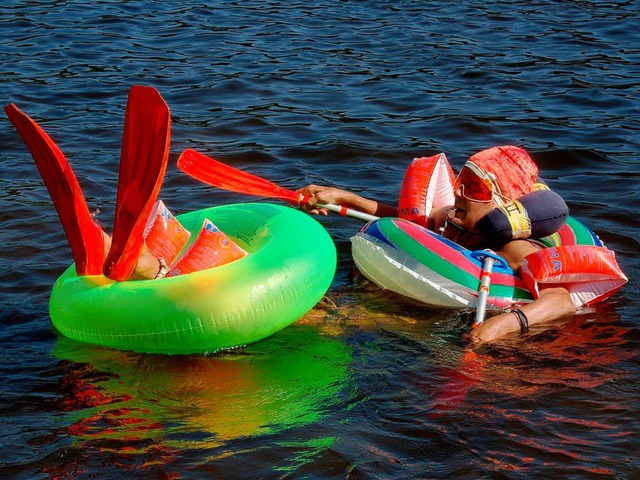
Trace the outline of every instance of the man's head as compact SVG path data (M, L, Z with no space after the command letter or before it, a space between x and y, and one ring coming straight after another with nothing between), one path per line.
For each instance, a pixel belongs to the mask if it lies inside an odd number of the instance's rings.
M525 150L514 146L502 146L488 149L473 155L463 166L456 180L454 188L455 202L455 216L454 223L470 232L474 232L476 224L479 220L495 208L532 191L538 175L538 168Z

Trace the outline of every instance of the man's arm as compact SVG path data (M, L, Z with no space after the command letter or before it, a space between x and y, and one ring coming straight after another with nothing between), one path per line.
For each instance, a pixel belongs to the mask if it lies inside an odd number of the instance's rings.
M535 301L520 308L527 320L529 325L533 325L550 321L575 314L576 309L570 297L568 290L562 287L552 287L540 290L539 297ZM512 311L492 317L473 329L469 335L474 342L482 342L491 341L510 333L520 331L521 325L516 314ZM525 257L539 249L536 245L524 240L515 240L507 244L497 252L506 259L509 265L514 271L519 272Z
M327 209L315 208L315 204L333 204L340 205L360 211L365 213L382 217L397 216L398 212L396 207L363 197L352 192L333 187L313 185L309 185L296 191L310 197L309 201L303 207L311 213L316 214L328 215Z
M539 296L535 301L520 308L526 317L530 326L550 321L575 314L576 310L567 290L561 287L542 289ZM470 331L470 338L476 343L489 342L502 337L510 333L520 331L521 326L517 316L514 312L506 312L490 318Z

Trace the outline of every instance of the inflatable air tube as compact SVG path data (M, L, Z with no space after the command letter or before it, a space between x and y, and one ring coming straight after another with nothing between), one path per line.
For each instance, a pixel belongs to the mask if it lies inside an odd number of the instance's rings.
M495 240L495 244L503 244L515 239L524 238L541 238L554 234L565 224L569 214L569 209L565 202L559 194L550 190L537 190L492 211L479 220L476 228Z
M50 313L53 324L66 337L83 342L136 352L176 354L209 353L245 345L263 339L296 321L318 302L330 286L336 267L336 250L332 240L324 228L309 215L288 207L262 203L214 207L178 216L180 223L190 232L197 232L206 218L213 222L250 255L222 266L183 275L153 280L114 282L101 275L77 276L74 264L70 266L54 284L50 301Z
M609 297L627 283L628 280L617 263L614 252L603 246L587 245L562 245L560 246L543 249L526 256L522 268L522 277L530 292L537 298L541 289L547 286L562 286L568 290L572 301L576 308L593 305Z
M401 186L398 207L399 217L406 219L423 226L428 227L429 216L432 210L436 210L453 204L455 200L453 191L454 179L453 171L444 152L430 157L415 158L407 169Z

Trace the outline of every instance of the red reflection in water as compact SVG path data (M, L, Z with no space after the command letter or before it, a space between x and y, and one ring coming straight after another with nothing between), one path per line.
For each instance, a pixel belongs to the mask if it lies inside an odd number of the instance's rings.
M432 399L430 403L432 410L430 414L430 418L436 418L447 411L456 409L463 404L467 396L468 391L479 382L482 377L482 373L487 359L479 355L472 350L468 350L463 353L459 366L455 369L442 369L442 374L446 380L442 384Z
M456 409L464 408L464 414L468 421L467 427L484 429L488 423L497 436L503 439L499 448L494 449L479 442L472 444L462 440L485 467L497 472L525 471L535 463L540 466L540 459L549 459L544 463L552 466L558 463L552 459L561 459L567 474L586 475L612 475L611 469L592 466L600 460L616 463L614 459L594 455L606 441L634 434L611 418L585 419L590 413L582 409L595 408L596 412L609 408L613 411L629 411L625 416L633 418L632 405L617 397L615 404L598 388L613 380L622 378L627 370L618 366L621 362L637 357L638 353L626 347L630 330L620 325L615 317L605 318L599 316L596 322L584 315L564 324L540 329L525 337L512 337L495 345L465 352L459 368L449 375L432 403L435 416ZM576 404L568 403L565 408L566 414L544 412L544 395L558 395L572 399ZM532 452L523 456L523 451Z
M622 373L604 368L637 355L620 347L628 341L624 338L630 330L613 321L591 322L577 316L573 321L524 337L511 337L493 346L464 351L459 366L441 371L445 379L431 401L434 417L459 407L463 404L470 390L474 388L480 388L498 393L519 396L532 395L541 388L561 385L587 389L596 388L606 382L619 377ZM494 359L496 352L500 356Z
M121 406L130 402L133 396L107 394L99 382L118 377L99 372L87 364L67 365L68 369L60 384L62 396L59 409L66 412L78 412L78 419L66 427L58 431L58 435L72 438L72 449L57 462L51 462L42 468L42 472L53 479L71 479L83 474L99 473L102 466L112 472L114 467L126 471L138 471L142 470L152 478L172 480L179 478L179 473L167 471L167 467L175 460L171 449L160 440L163 428L162 424L154 420L152 411L148 409ZM96 413L85 416L92 411ZM100 464L96 465L97 458Z

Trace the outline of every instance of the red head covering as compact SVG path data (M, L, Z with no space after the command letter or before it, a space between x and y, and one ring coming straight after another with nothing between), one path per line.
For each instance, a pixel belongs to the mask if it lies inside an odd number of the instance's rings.
M532 192L538 175L538 168L527 152L522 148L514 146L500 146L484 150L470 157L468 161L474 164L481 170L490 174L500 190L501 195L511 200L515 200L528 193Z

